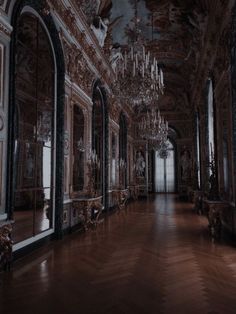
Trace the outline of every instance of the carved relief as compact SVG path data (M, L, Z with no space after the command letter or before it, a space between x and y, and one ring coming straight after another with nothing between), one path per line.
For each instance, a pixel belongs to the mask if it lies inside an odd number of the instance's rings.
M91 94L93 78L93 74L90 70L85 59L81 50L74 44L70 45L64 38L65 37L61 36L64 50L65 61L66 65L66 71L69 76L70 76L71 80L84 90L87 94Z
M119 119L121 110L119 106L117 104L114 98L111 98L110 104L109 113L110 117L114 122L119 123Z
M90 25L92 22L94 16L98 14L98 12L100 4L100 0L82 0L76 1L78 0L74 0L72 1L77 8L82 10L82 11L86 17L87 23Z
M87 55L91 61L91 63L95 66L102 77L104 81L110 84L111 68L109 63L104 57L102 60L98 58L97 52L98 46L96 46L96 50L93 46L93 44L88 43L86 34L85 30L81 31L76 23L76 14L79 14L81 11L79 8L75 15L72 11L72 8L70 7L65 8L63 4L55 0L47 0L51 5L52 8L57 11L65 23L67 27L72 34L78 42L82 47L81 51ZM89 31L91 36L95 41L96 39L94 34L88 27L86 30L87 34ZM83 16L81 14L80 19L83 20ZM76 7L78 8L78 4Z
M67 156L69 155L69 151L70 145L69 146L70 142L69 139L69 135L68 131L65 131L64 136L64 155Z
M104 20L99 16L95 16L93 22L91 26L91 28L93 31L97 39L100 46L103 47L104 45L107 34L109 21L108 19L104 19Z

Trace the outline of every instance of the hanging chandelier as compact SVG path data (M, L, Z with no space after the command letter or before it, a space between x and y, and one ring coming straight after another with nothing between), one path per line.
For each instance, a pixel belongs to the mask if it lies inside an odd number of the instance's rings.
M142 117L140 122L138 123L138 127L141 138L142 138L148 141L149 147L150 147L156 150L159 150L164 147L166 142L167 142L168 132L168 123L160 114L160 110L155 108L156 107L152 107L150 111L151 112L147 111L147 113Z
M149 147L158 151L165 149L168 135L168 123L160 114L157 104L158 97L164 93L164 79L163 72L155 56L152 56L151 52L147 49L145 39L144 37L139 26L140 20L138 16L137 0L134 1L134 18L132 19L133 25L127 27L126 32L128 39L128 44L120 49L120 56L117 61L114 68L116 76L115 86L114 87L116 96L123 101L128 102L135 110L137 109L140 113L143 109L147 109L146 112L138 123L138 129L141 138L148 141Z
M139 26L140 19L138 17L137 4L137 0L134 3L135 14L133 20L133 27L131 26L127 27L126 31L128 39L128 44L124 47L122 49L119 60L116 62L115 71L116 76L115 89L117 89L118 98L128 99L132 106L135 107L143 104L150 105L157 94L163 94L164 90L164 81L162 69L159 67L157 59L151 55L150 51L145 47L145 40L141 35L141 30Z
M163 94L164 88L163 72L159 67L155 56L151 62L150 52L146 53L144 45L140 46L136 44L131 47L129 53L126 49L122 62L120 62L118 67L116 67L116 76L117 80L116 83L119 90L119 97L129 99L133 107L138 106L142 104L149 105L151 104L156 94Z

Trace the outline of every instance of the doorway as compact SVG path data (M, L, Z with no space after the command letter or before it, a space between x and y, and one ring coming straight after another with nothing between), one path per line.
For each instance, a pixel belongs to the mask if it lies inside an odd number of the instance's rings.
M161 156L159 152L157 150L155 153L155 192L158 193L174 193L176 190L176 185L175 164L175 149L173 144L168 139L167 144L167 152L166 156Z

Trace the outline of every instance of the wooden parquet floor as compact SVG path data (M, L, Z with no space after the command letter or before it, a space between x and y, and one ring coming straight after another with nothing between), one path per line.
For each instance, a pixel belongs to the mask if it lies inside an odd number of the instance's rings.
M128 204L127 209L108 217L96 230L91 230L84 234L76 233L66 237L61 241L56 241L15 262L11 273L0 275L0 314L31 314L44 313L83 314L186 314L236 314L236 249L233 244L223 240L217 243L212 243L208 233L206 217L196 215L189 203L180 203L175 195L159 195Z

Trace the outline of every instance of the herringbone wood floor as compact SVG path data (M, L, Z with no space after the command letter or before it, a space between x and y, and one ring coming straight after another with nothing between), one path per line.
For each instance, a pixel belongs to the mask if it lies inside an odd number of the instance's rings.
M29 313L102 314L154 314L158 313L183 314L187 313L236 314L236 248L228 242L212 243L208 234L206 218L198 216L194 213L190 204L178 202L175 195L159 195L129 204L127 209L110 217L98 226L97 230L92 230L82 235L77 233L66 237L61 241L51 243L28 256L16 262L11 273L7 275L1 276L0 313L8 314L12 313L23 314Z

